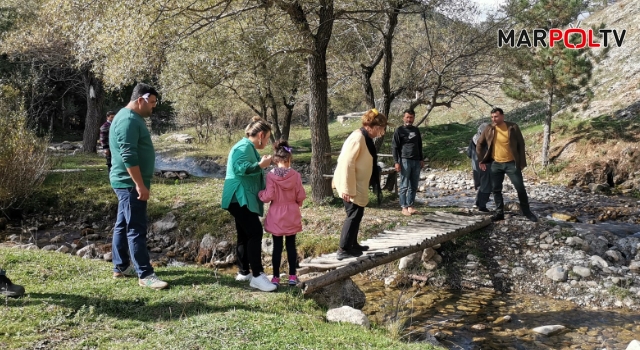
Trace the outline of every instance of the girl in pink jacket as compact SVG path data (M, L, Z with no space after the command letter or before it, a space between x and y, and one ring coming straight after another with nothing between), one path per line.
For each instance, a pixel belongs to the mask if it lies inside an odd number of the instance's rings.
M278 165L266 175L266 189L259 192L259 199L266 203L271 203L264 221L265 231L273 235L273 254L272 258L273 270L272 284L279 285L280 268L284 237L285 239L289 269L289 285L294 286L299 282L296 275L297 257L295 238L297 233L302 231L301 215L300 208L307 195L302 185L301 176L298 172L290 168L292 155L292 150L286 140L278 140L274 145L275 152L272 161Z

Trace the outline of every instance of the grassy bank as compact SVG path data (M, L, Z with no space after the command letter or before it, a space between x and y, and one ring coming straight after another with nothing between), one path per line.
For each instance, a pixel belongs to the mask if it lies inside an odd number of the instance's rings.
M110 264L57 253L28 251L0 248L0 260L14 281L25 286L28 295L20 299L3 299L0 308L0 348L129 349L165 348L170 349L297 349L302 348L325 349L352 348L429 349L425 344L407 344L391 339L382 325L374 325L370 331L353 325L328 323L324 320L325 311L311 300L301 296L296 288L282 288L276 293L255 292L244 282L236 282L232 276L218 274L212 270L195 267L160 268L157 273L172 285L167 291L155 291L139 287L136 279L116 280L111 278Z

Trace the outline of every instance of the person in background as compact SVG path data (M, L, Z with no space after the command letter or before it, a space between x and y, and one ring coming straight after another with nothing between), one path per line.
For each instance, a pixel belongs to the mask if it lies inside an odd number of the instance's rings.
M489 200L492 189L490 169L492 164L488 163L487 170L480 169L478 161L478 156L476 150L476 146L479 138L483 131L490 124L486 123L482 123L478 128L476 133L471 140L467 151L467 155L471 160L473 172L474 189L477 190L475 204L480 212L489 212L486 206Z
M264 205L257 194L266 187L263 171L271 165L272 160L270 155L260 157L257 149L263 149L268 145L271 133L271 127L268 122L256 115L245 129L245 136L232 147L229 153L225 180L223 188L221 207L229 211L235 220L237 235L237 244L236 248L238 260L239 271L236 277L237 281L250 281L250 286L266 292L274 291L277 287L270 281L264 272L261 255L263 228L259 218L263 215Z
M106 115L106 121L100 128L100 142L103 150L105 151L106 164L110 173L112 165L111 158L111 153L109 147L109 133L110 127L114 118L116 114L114 111L108 111Z
M495 213L492 217L493 221L504 220L504 201L502 192L505 173L509 178L517 192L522 212L530 221L537 222L537 218L530 208L528 197L524 184L522 170L527 166L524 139L518 125L514 123L505 121L503 110L499 108L493 108L491 112L492 124L485 128L478 140L476 147L476 151L478 155L480 169L485 172L488 168L486 164L490 164L492 190L496 207Z
M415 118L415 112L411 109L406 109L403 118L404 125L397 128L394 133L392 141L392 153L395 165L395 169L400 175L400 186L399 190L400 204L403 214L408 216L419 213L414 208L414 203L419 184L420 172L424 165L422 147L423 147L421 134L418 128L413 125Z
M272 158L277 166L267 174L266 183L266 189L259 192L259 197L262 202L271 203L264 221L265 231L273 235L273 252L272 257L273 277L271 281L274 285L278 286L280 282L280 274L281 256L283 248L283 237L286 242L287 257L289 268L288 284L293 287L299 282L296 275L297 259L296 234L302 231L302 225L300 208L306 196L300 174L290 167L292 158L292 149L286 140L278 140L274 145L275 152Z
M360 245L357 241L357 237L364 210L369 200L369 185L373 183L374 187L379 189L379 171L377 163L377 153L373 139L384 135L387 124L387 117L375 109L371 109L362 116L362 127L352 132L344 143L338 159L333 178L332 185L337 191L343 201L347 217L343 225L337 255L337 260L360 256L362 252L368 250L368 246Z

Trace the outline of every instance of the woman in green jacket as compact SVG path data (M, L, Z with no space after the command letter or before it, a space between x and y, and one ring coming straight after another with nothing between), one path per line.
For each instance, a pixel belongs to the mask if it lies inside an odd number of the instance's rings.
M265 148L269 142L271 127L264 119L255 116L245 130L246 137L235 144L230 151L228 158L226 174L222 197L222 208L228 210L235 219L237 234L237 253L239 270L236 280L241 281L251 281L249 286L265 291L272 291L276 289L275 285L270 282L264 271L261 258L261 250L263 230L259 217L263 215L263 204L258 197L258 192L266 188L263 170L271 165L271 155L260 157L257 150Z

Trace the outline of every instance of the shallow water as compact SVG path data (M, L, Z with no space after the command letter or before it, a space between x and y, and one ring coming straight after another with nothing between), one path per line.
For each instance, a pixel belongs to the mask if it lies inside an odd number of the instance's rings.
M398 319L402 325L401 337L408 341L422 341L432 335L444 346L450 349L625 349L631 340L640 338L640 315L620 310L591 310L579 309L571 302L549 299L538 296L496 293L491 290L453 291L413 287L407 289L387 288L382 281L371 281L363 277L354 277L354 280L367 295L367 301L363 310L372 322L386 327ZM532 328L547 325L561 325L567 328L556 335L546 336L533 333ZM508 315L512 319L501 324L501 318Z

